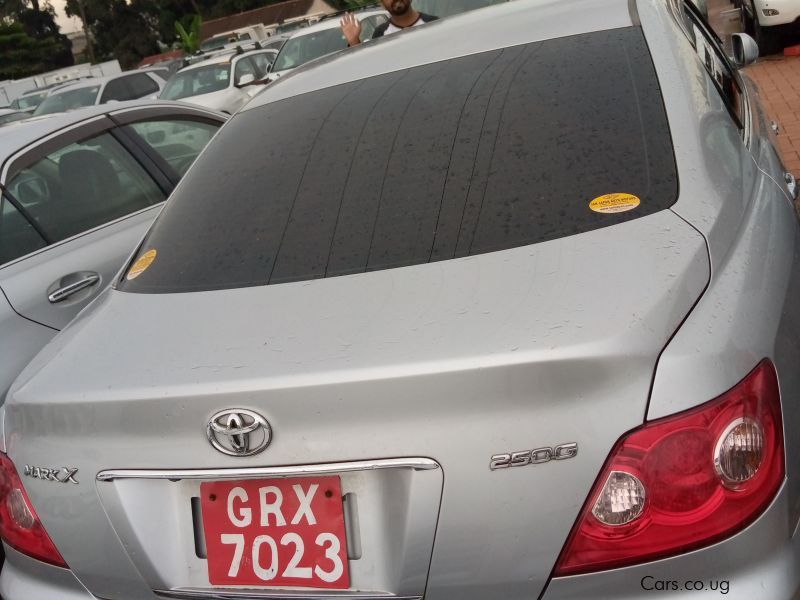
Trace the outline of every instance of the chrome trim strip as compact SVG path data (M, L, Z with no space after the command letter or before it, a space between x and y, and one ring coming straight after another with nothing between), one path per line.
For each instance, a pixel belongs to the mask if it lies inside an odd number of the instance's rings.
M282 591L266 591L246 590L236 591L181 589L173 590L154 590L155 594L162 598L177 600L422 600L423 596L396 596L388 593L368 592L333 591L326 593L308 590L292 592Z
M96 475L96 480L101 482L119 479L197 480L212 479L235 479L263 477L285 477L332 474L357 471L391 469L434 470L440 468L439 463L427 458L407 458L403 459L388 459L293 466L234 468L172 470L135 470L131 469L102 471Z

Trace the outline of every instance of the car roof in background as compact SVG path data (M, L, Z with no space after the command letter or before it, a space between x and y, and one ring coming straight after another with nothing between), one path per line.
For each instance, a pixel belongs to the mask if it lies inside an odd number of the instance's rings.
M277 50L273 48L257 48L238 53L233 50L227 50L218 55L214 55L206 59L187 66L176 72L183 73L198 69L202 67L210 65L232 63L236 58L247 56L258 53L268 53L277 54Z
M231 63L236 56L235 51L225 51L227 52L212 56L208 58L180 69L177 73L183 73L211 65L226 64Z
M84 79L71 83L64 84L64 85L53 90L50 95L53 96L69 91L96 86L100 86L108 81L115 78L114 76L106 76L108 77L90 78Z
M38 140L61 130L102 115L118 113L134 108L144 108L148 107L157 108L169 107L178 108L184 111L203 112L225 118L226 116L212 110L177 102L145 100L134 100L130 101L98 105L82 108L67 112L44 115L8 124L0 130L0 163L4 162L9 156L15 153L20 149Z
M430 23L422 27L381 38L316 60L295 70L268 86L240 111L253 110L271 102L330 87L391 72L478 53L551 39L634 25L627 0L516 0L477 9ZM323 25L319 23L300 31L304 35ZM331 19L324 24L338 26L338 20Z
M340 20L344 13L339 14L337 13L324 18L312 25L288 32L288 39L299 37L310 34L329 29L338 28ZM360 19L382 14L389 15L385 10L376 8L371 8L352 12Z

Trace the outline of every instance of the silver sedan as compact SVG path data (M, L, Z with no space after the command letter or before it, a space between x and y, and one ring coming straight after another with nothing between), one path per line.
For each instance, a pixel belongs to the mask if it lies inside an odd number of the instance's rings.
M16 375L45 344L108 286L159 212L167 195L224 121L224 115L173 103L129 102L78 110L70 113L15 122L0 129L0 335L0 404Z
M173 599L504 600L714 598L789 600L800 594L800 252L794 183L773 149L755 89L737 67L755 58L753 40L735 37L736 62L726 56L694 5L672 0L517 0L430 23L319 61L270 86L231 119L192 167L111 290L85 311L30 364L13 385L4 409L0 530L9 552L0 587L5 600Z

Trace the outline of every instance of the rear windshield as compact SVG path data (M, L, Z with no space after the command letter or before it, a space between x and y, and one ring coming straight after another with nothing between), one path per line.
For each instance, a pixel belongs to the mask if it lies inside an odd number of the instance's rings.
M68 111L91 105L95 103L100 86L91 86L57 93L46 98L37 108L33 114L36 115L42 115Z
M230 63L219 63L200 67L188 69L177 73L169 80L159 97L168 100L176 100L188 97L210 93L222 90L227 88L230 80Z
M196 291L283 283L413 265L503 250L573 235L635 219L668 208L677 198L678 183L671 140L660 90L647 47L639 29L629 28L564 38L483 53L391 73L244 110L225 125L176 190L141 247L139 255L156 249L156 260L136 278L119 283L122 290L147 293ZM619 193L617 206L601 199Z
M320 30L309 34L298 35L289 39L282 47L276 59L273 70L275 72L298 67L309 61L343 49L347 47L347 43L339 27Z

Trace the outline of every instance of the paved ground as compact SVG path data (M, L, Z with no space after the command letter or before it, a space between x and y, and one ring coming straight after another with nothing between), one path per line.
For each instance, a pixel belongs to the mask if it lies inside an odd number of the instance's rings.
M779 149L787 169L800 177L800 57L788 57L778 54L761 58L756 64L746 68L745 72L757 83L761 91L762 101L770 118L777 122L780 128L780 133L778 137ZM729 0L709 0L709 21L723 41L729 44L731 33L740 31L739 17Z

